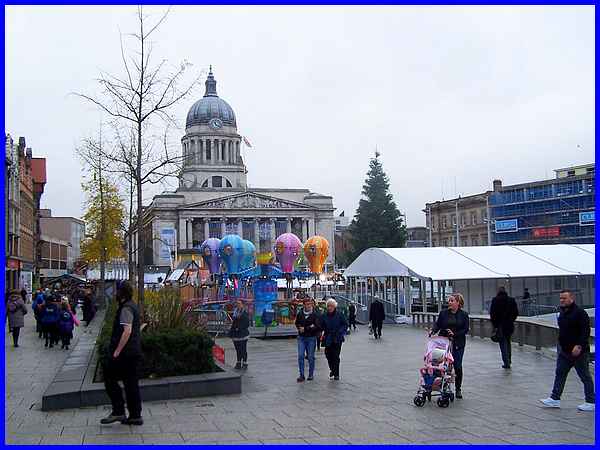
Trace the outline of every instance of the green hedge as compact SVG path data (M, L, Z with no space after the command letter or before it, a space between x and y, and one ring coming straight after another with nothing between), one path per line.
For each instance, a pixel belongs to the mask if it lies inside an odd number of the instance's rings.
M141 342L143 357L140 374L140 378L158 378L172 376L179 376L214 372L218 370L213 358L212 349L215 342L205 330L183 323L173 329L158 328L152 329L148 327L143 330L141 336ZM104 323L96 343L100 363L110 356L109 349L112 326L117 308L117 301L112 301L107 309ZM101 363L100 365L99 378L101 379Z

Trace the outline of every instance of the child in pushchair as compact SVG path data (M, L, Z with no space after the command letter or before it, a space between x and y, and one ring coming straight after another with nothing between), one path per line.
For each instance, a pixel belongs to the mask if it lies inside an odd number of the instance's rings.
M424 364L419 373L419 388L414 399L414 404L420 407L424 406L426 400L431 401L432 396L439 396L437 403L439 407L448 407L450 403L454 401L454 394L452 390L452 385L454 381L453 370L453 359L451 351L452 346L449 338L445 336L446 333L440 332L438 336L429 337L424 358Z

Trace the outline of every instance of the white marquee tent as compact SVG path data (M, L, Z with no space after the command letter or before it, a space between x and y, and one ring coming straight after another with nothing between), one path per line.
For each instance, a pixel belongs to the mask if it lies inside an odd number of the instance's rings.
M499 285L505 285L516 297L527 287L542 302L547 302L558 296L554 292L566 287L578 290L585 301L594 303L595 246L591 244L570 245L566 244L551 245L458 247L397 248L371 248L365 251L345 270L344 275L355 293L383 297L389 304L404 302L404 297L412 301L411 279L416 281L420 291L418 297L424 308L427 301L440 303L448 288L465 293L472 312L484 312L486 302L491 298ZM383 287L377 292L379 283L383 283ZM434 281L437 287L437 293L433 285Z

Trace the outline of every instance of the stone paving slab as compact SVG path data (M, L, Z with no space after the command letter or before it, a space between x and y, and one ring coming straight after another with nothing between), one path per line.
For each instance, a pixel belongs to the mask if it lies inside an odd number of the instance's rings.
M249 369L243 373L241 395L143 403L145 423L142 427L127 427L120 424L100 427L99 419L108 414L110 407L100 406L44 413L39 410L41 395L69 354L56 349L44 349L34 334L32 321L26 315L26 326L22 332L22 346L16 351L5 343L7 381L5 406L7 443L38 444L169 444L242 445L255 443L274 444L466 444L552 444L561 443L590 444L594 442L594 415L576 411L576 405L582 402L583 389L574 371L569 375L560 411L539 408L539 399L547 396L553 381L555 361L550 357L528 349L513 348L513 370L502 370L498 346L487 340L469 338L464 361L465 379L463 389L464 399L455 401L448 409L439 409L434 402L418 409L412 403L426 339L423 331L409 326L385 326L383 340L376 341L366 333L365 327L350 336L342 348L341 381L329 381L326 360L322 351L316 354L316 376L313 382L297 383L296 340L249 340ZM228 364L233 365L235 352L230 340L220 339Z

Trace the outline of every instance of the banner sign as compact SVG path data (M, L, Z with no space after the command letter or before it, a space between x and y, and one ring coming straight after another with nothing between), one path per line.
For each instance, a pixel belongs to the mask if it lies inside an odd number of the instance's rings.
M556 226L556 227L541 228L533 229L533 237L535 238L558 237L560 236L560 227Z
M175 228L161 228L160 231L160 246L159 257L162 259L169 260L171 257L171 253L175 248Z
M587 212L580 212L579 215L579 220L580 226L593 225L594 225L595 221L595 211L589 211Z
M495 223L495 231L496 233L507 232L514 232L518 231L518 219L509 219L507 220L496 220Z

